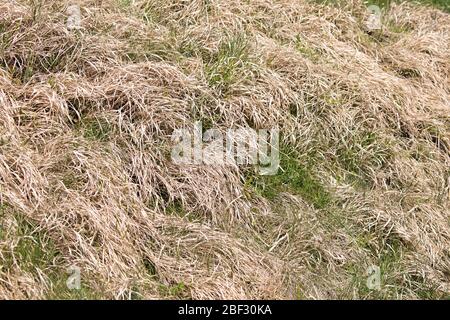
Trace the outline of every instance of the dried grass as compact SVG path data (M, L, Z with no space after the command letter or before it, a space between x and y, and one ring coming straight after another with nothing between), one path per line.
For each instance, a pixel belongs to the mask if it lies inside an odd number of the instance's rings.
M380 32L368 33L364 28L365 6L358 0L339 6L326 6L304 1L143 1L10 1L0 3L0 205L0 298L73 298L64 286L66 268L74 264L82 269L83 297L106 298L282 299L289 298L434 298L450 293L450 156L450 16L438 10L407 3L391 5ZM226 166L178 166L170 161L170 136L174 129L192 125L197 119L223 130L232 127L281 128L284 147L296 153L298 160L331 197L324 207L318 208L288 184L274 199L265 199L249 182L249 168ZM374 264L382 266L384 285L379 293L365 290L365 267ZM82 29L68 31L65 26L67 6L76 3L82 7ZM48 261L25 260L26 252L48 253L50 244L55 252Z

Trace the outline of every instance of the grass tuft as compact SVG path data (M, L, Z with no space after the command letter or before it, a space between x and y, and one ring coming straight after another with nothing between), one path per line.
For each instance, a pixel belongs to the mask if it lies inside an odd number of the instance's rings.
M221 42L218 50L211 58L211 59L207 65L205 71L209 85L219 90L226 91L234 84L239 81L242 81L245 76L245 69L249 66L250 62L248 40L244 34L237 34L226 39Z

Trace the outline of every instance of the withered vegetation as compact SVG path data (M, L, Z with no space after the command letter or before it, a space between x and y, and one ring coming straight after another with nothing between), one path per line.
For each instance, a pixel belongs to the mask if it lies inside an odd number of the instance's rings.
M29 1L9 0L0 2L0 298L201 299L446 298L450 291L450 77L450 15L439 8L411 2L393 3L383 9L383 30L366 30L367 6L360 0L341 1L332 4L321 1L257 0L117 0ZM175 129L201 121L215 128L281 128L281 169L277 175L260 177L250 167L177 165L170 160L170 136ZM79 4L82 16L81 29L66 30L67 6ZM81 291L68 290L65 283L69 266L81 267ZM368 290L366 269L373 264L381 268L381 290Z

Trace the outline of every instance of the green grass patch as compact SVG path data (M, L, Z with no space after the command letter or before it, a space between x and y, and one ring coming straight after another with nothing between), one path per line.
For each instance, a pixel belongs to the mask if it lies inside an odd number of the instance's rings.
M17 228L15 236L18 240L12 248L4 252L4 256L5 258L1 267L2 271L6 271L12 268L16 263L22 270L33 273L37 269L45 270L50 269L53 261L56 257L58 253L54 244L44 233L40 231L31 223L25 219L22 215L12 212L7 205L3 205L1 210L2 216L7 214L6 211L13 214L17 223ZM4 230L1 235L4 238L8 236ZM2 231L3 229L3 222L2 224Z
M299 35L296 36L295 44L295 48L305 57L314 62L317 62L320 58L321 55L319 51L313 48Z
M227 38L222 41L217 52L213 54L210 60L206 65L205 72L209 85L222 91L226 91L236 82L245 78L245 70L250 66L249 49L248 40L244 34L239 34Z
M448 0L411 0L409 1L415 2L421 4L433 6L442 10L448 13L450 13L450 1Z
M27 219L22 215L16 212L9 206L5 203L0 205L0 239L7 240L8 235L16 240L13 247L2 248L4 258L0 265L0 269L2 273L11 272L17 268L22 271L32 275L37 279L42 280L42 272L46 276L50 288L46 294L48 299L91 299L100 297L101 296L82 283L80 290L73 289L69 289L66 284L69 275L61 265L58 265L60 254L54 241L49 237L32 222ZM4 230L4 220L8 214L13 217L17 225L13 232Z
M179 200L173 200L175 201L171 202L166 205L166 213L170 215L176 215L181 217L185 217L187 214L185 210L181 201Z
M71 65L75 65L77 46L74 45L67 48L61 48L61 51L50 52L46 54L38 55L32 52L22 56L14 57L11 56L7 57L0 57L0 66L11 74L12 78L13 78L20 83L26 83L36 74L48 74L62 72L68 69ZM0 52L5 49L8 44L4 43L0 46Z
M67 286L66 281L68 274L62 273L58 279L53 281L51 291L48 293L46 298L52 300L97 300L102 298L102 295L98 292L94 290L82 283L81 284L80 289L69 289Z
M372 5L376 5L383 9L388 9L391 5L393 3L409 2L413 2L420 5L426 5L435 7L442 10L446 12L450 12L450 1L446 0L388 0L367 0L363 2L368 6ZM312 2L329 5L343 5L348 2L344 0L309 0Z
M433 6L434 7L442 10L446 12L450 12L450 1L448 0L394 0L369 0L364 2L369 6L370 5L376 5L383 9L389 9L392 3L412 2L421 5Z
M176 200L171 201L166 204L166 214L181 217L179 218L187 219L187 221L193 222L197 221L202 220L201 216L195 212L189 211L184 207L182 201L178 199L174 199Z
M321 209L325 208L331 204L332 200L331 196L320 182L314 175L311 165L305 165L300 162L294 152L289 152L285 147L280 153L280 169L277 174L270 176L263 176L252 174L246 177L246 184L256 190L258 194L270 200L275 199L280 192L287 192L298 195L310 203L316 208Z
M162 296L180 299L186 299L190 297L189 291L187 287L183 282L180 282L175 284L169 285L162 285L162 283L159 287L159 292Z
M347 266L347 271L352 278L352 286L357 289L359 298L372 299L388 299L397 298L401 296L405 288L405 284L400 282L400 279L398 275L403 273L402 259L405 249L404 245L400 241L395 239L382 244L382 248L378 253L374 252L375 250L369 242L371 236L370 234L366 234L359 237L358 244L363 246L366 249L370 249L374 257L373 261L373 265L378 266L380 273L380 288L369 288L367 285L368 275L367 270L368 266L363 264L358 264L352 263Z
M450 0L368 0L364 1L367 6L376 5L382 9L388 10L392 3L413 2L419 5L423 5L430 6L440 9L446 12L450 13ZM341 6L345 5L349 2L345 0L308 0L311 2L327 5L337 6Z
M8 206L6 203L2 202L0 202L0 240L4 240L4 238L6 235L5 229L3 223L4 216L6 215L6 212L8 208Z
M104 142L109 140L112 129L111 125L105 120L100 118L85 118L80 121L79 126L79 130L81 130L83 137L90 141L97 141Z
M374 247L375 235L371 233L366 232L356 238L358 245L372 252L373 265L380 267L380 286L379 290L375 288L368 288L367 281L369 276L367 273L367 267L364 263L360 264L351 263L347 267L347 271L352 278L352 286L357 289L359 298L370 299L398 299L413 292L419 299L441 299L445 298L445 294L429 283L421 276L408 273L403 262L405 254L410 250L400 239L392 235Z
M117 5L122 9L126 9L130 7L132 3L132 0L117 0Z

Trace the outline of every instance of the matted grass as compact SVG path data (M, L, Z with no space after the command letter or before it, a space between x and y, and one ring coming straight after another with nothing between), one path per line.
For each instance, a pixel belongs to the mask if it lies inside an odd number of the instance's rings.
M449 224L450 156L449 89L450 61L450 19L447 1L371 1L383 8L382 30L367 30L367 1L224 1L130 0L80 1L82 29L66 30L68 1L1 1L0 10L0 298L35 299L292 299L436 299L447 297L450 291L450 228ZM203 130L215 128L225 133L228 128L281 129L281 168L275 176L258 176L254 167L211 165L176 165L170 158L173 130L193 126L196 121L203 122ZM374 264L381 269L381 288L375 291L367 287L367 269ZM69 266L81 269L81 290L66 288Z

